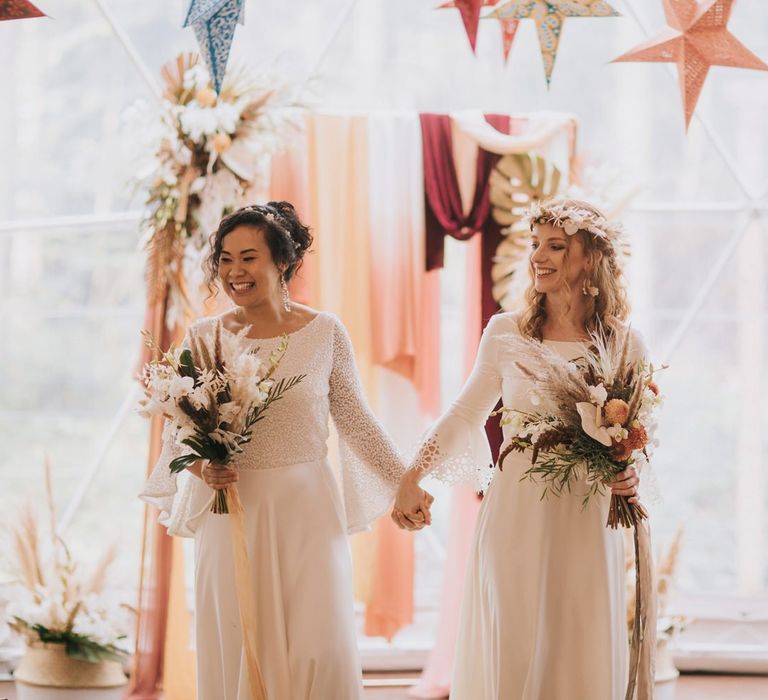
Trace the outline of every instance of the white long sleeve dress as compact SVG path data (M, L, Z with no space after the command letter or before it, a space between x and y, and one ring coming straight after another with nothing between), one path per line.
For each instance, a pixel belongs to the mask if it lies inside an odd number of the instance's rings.
M421 467L449 483L467 481L485 492L468 565L450 697L454 700L619 700L624 698L628 672L628 639L625 606L624 559L622 532L605 528L610 495L592 499L585 510L581 498L586 489L576 486L571 494L541 500L542 486L521 477L530 465L530 454L511 453L503 463L503 472L494 467L484 431L485 420L501 396L504 407L535 411L529 399L530 382L514 367L514 360L505 349L504 338L519 333L516 317L504 312L494 317L483 334L474 369L458 399L432 429L421 452ZM581 343L543 341L568 359L576 359L584 351Z
M239 470L238 489L243 505L257 615L259 660L269 700L359 700L363 691L353 618L352 576L347 534L362 529L388 510L404 467L400 456L371 413L361 391L348 334L336 316L322 312L301 329L289 335L289 348L275 378L306 374L306 378L272 406L254 430L252 440L232 464ZM243 653L228 516L209 512L213 491L189 472L181 486L167 468L171 459L182 452L169 438L141 497L161 509L160 520L172 535L194 537L198 700L251 700ZM342 494L326 458L329 412L339 433L342 461ZM246 340L249 349L256 345L265 358L280 338ZM193 333L211 333L216 319L203 319L189 330Z

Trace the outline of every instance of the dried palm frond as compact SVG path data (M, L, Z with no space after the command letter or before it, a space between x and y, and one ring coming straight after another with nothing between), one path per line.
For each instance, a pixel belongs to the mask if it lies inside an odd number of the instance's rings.
M214 334L213 361L214 366L217 371L222 372L224 371L224 365L222 353L222 346L221 337L222 325L220 321L218 321L215 326Z
M185 91L184 86L184 75L187 70L198 63L199 59L198 54L191 52L179 54L175 59L168 62L161 67L161 74L164 84L163 98L176 103L181 103Z
M40 586L45 585L40 549L39 533L37 520L30 506L26 505L22 509L16 524L11 527L12 548L15 554L17 571L23 585L33 592Z
M504 237L495 252L491 274L493 285L492 291L494 298L504 310L510 310L514 303L513 284L514 278L526 256L528 239L530 234L525 217L528 210L535 201L554 195L559 189L561 177L559 169L541 156L524 153L520 154L509 154L501 158L491 173L489 180L489 196L492 206L492 215L495 221L502 226L501 232Z
M536 394L547 404L561 412L564 418L579 420L575 404L584 401L589 401L589 387L580 369L573 363L537 340L516 334L511 334L502 340L505 356L528 378L533 382Z
M590 334L590 348L585 354L583 360L586 371L593 376L597 377L608 386L612 385L619 378L619 372L625 372L630 343L630 332L629 328L620 332L609 333L601 326L594 332Z
M145 271L145 275L147 286L148 303L153 304L166 298L168 289L170 285L169 276L169 270L178 265L183 254L183 250L179 242L177 228L175 222L168 222L164 227L157 229L147 243L147 261Z
M57 539L56 512L51 476L51 466L49 457L46 451L43 458L44 485L49 521L49 529L53 546L55 547Z
M659 556L659 563L657 567L657 587L659 598L659 610L663 613L666 606L668 596L676 571L681 549L683 534L683 529L681 525L676 532L674 538L663 556Z

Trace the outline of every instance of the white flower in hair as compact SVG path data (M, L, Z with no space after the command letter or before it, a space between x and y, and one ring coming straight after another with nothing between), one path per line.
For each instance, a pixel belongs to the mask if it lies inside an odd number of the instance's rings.
M593 235L604 239L611 243L617 254L624 251L625 246L622 234L622 228L619 223L611 222L599 213L579 206L568 201L554 199L545 201L537 201L532 204L527 217L529 225L549 223L561 229L569 236L573 236L580 230L587 231Z

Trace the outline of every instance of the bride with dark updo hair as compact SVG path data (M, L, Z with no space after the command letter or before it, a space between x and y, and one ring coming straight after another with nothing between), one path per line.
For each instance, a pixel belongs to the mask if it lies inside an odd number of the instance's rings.
M404 469L400 455L370 410L363 395L348 333L337 317L293 302L287 288L314 239L289 202L273 202L239 209L224 218L213 236L208 264L209 283L222 289L234 304L230 311L193 323L187 335L210 336L218 322L229 335L246 332L241 341L243 353L256 349L265 359L286 336L289 347L274 379L304 374L305 379L273 405L254 430L252 439L227 467L198 460L178 482L167 466L181 450L167 435L161 455L141 497L161 509L160 521L170 534L195 538L195 625L199 700L251 700L251 695L244 653L232 548L231 517L210 512L214 491L235 483L243 506L252 592L259 664L269 700L360 700L362 687L353 616L352 571L346 534L363 529L389 509ZM327 460L328 418L332 417L341 440L341 493ZM422 491L422 509L409 515L423 523L431 497Z

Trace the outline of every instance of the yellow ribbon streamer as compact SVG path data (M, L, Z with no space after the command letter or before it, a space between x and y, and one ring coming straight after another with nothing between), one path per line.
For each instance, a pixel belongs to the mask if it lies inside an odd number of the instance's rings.
M236 588L238 599L243 648L245 653L247 672L253 700L267 700L267 694L258 660L258 650L256 630L256 608L253 593L255 589L252 582L245 536L244 512L237 488L233 485L226 488L226 494L232 526L232 541Z

